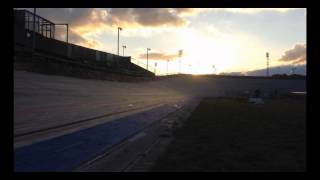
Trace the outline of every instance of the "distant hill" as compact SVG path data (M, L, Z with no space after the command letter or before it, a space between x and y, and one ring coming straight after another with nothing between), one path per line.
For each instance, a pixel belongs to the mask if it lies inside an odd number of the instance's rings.
M288 66L290 65L286 66L278 66L269 68L269 71L270 77L278 79L278 78L283 79L305 79L306 77L306 65L303 65L295 66L295 70L293 72L293 66ZM249 71L245 73L243 72L226 72L218 74L221 76L236 77L242 78L240 77L263 78L266 76L266 69L258 69L260 70Z
M288 74L292 74L292 70L293 66L289 65L287 66L281 66L271 67L269 68L269 72L271 76L277 74L281 74L281 75L285 74L290 75ZM247 76L265 76L266 74L266 69L261 69L257 70L246 72ZM295 66L295 69L294 74L301 75L306 75L306 65L297 65L299 66Z
M305 75L295 74L288 75L286 74L273 74L272 77L275 78L284 78L282 79L291 78L300 78L298 79L302 78L302 79L306 77Z
M218 75L234 76L245 76L245 74L241 72L223 72Z

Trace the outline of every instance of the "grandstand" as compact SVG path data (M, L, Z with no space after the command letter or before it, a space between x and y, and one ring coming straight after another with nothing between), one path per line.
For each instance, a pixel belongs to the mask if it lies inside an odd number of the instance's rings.
M117 74L126 76L143 77L153 77L155 74L131 62L131 56L120 56L113 54L88 48L76 45L71 43L58 40L55 37L55 28L56 24L27 10L14 10L14 58L15 64L17 61L26 63L30 62L42 64L46 63L47 67L53 64L59 64L60 66L68 66L74 68L80 67L84 70L87 69L93 71L100 71L113 74ZM34 33L36 37L32 37Z

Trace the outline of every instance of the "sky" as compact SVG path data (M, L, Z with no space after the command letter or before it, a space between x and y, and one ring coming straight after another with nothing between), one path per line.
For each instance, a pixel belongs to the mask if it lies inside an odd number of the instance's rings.
M305 8L185 8L67 8L37 8L37 14L55 23L69 23L69 39L71 43L107 52L117 54L117 43L118 27L123 28L119 35L120 55L123 55L123 45L125 45L124 56L132 56L132 62L138 63L143 67L147 62L146 58L147 48L151 49L148 53L148 68L158 74L175 73L179 72L197 74L240 72L244 74L247 72L266 68L266 52L270 53L269 62L269 67L288 66L306 66L306 21L307 13ZM65 41L65 28L56 26L56 38ZM20 8L33 11L33 8ZM178 55L179 50L182 50L182 56ZM179 69L179 62L182 63Z

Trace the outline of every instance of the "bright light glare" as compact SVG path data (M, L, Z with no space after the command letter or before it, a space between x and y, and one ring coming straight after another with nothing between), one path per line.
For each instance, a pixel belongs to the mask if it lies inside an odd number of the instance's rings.
M184 43L184 48L185 55L183 58L183 67L182 71L186 73L197 74L205 74L218 73L222 72L231 67L234 60L235 60L235 48L231 42L227 42L227 39L218 39L208 38L199 35L195 33L188 32L184 32L182 36ZM215 68L214 70L213 65Z

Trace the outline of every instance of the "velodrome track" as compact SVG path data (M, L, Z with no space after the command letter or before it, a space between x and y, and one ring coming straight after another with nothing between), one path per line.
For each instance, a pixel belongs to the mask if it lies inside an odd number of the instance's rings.
M161 131L160 125L170 120L170 114L174 114L182 109L186 111L191 111L190 106L194 106L201 97L208 96L224 96L247 90L251 91L260 88L264 94L276 89L280 92L301 91L306 91L306 80L285 80L234 78L206 76L194 76L186 75L159 80L140 82L117 82L97 80L81 79L60 76L46 75L22 71L14 71L14 129L15 171L72 171L77 169L80 171L95 170L123 171L137 155L140 151L149 146L158 138ZM98 157L114 152L107 156L102 164L95 160ZM119 147L126 147L128 149L113 151ZM122 160L116 159L122 151ZM85 165L89 161L94 161L93 165ZM136 142L137 137L143 139ZM140 144L137 150L136 143Z
M73 125L79 123L86 124L82 127L87 127L111 120L118 115L125 113L125 115L165 104L172 104L189 100L196 97L211 96L222 96L229 93L260 88L264 93L276 89L281 92L302 91L306 90L306 80L290 80L256 79L221 78L198 76L189 76L175 77L161 80L144 82L133 83L83 79L59 76L46 75L22 71L14 71L14 135L18 142L19 138L36 132L40 133L46 130L63 127L65 125ZM68 129L77 129L76 126Z

